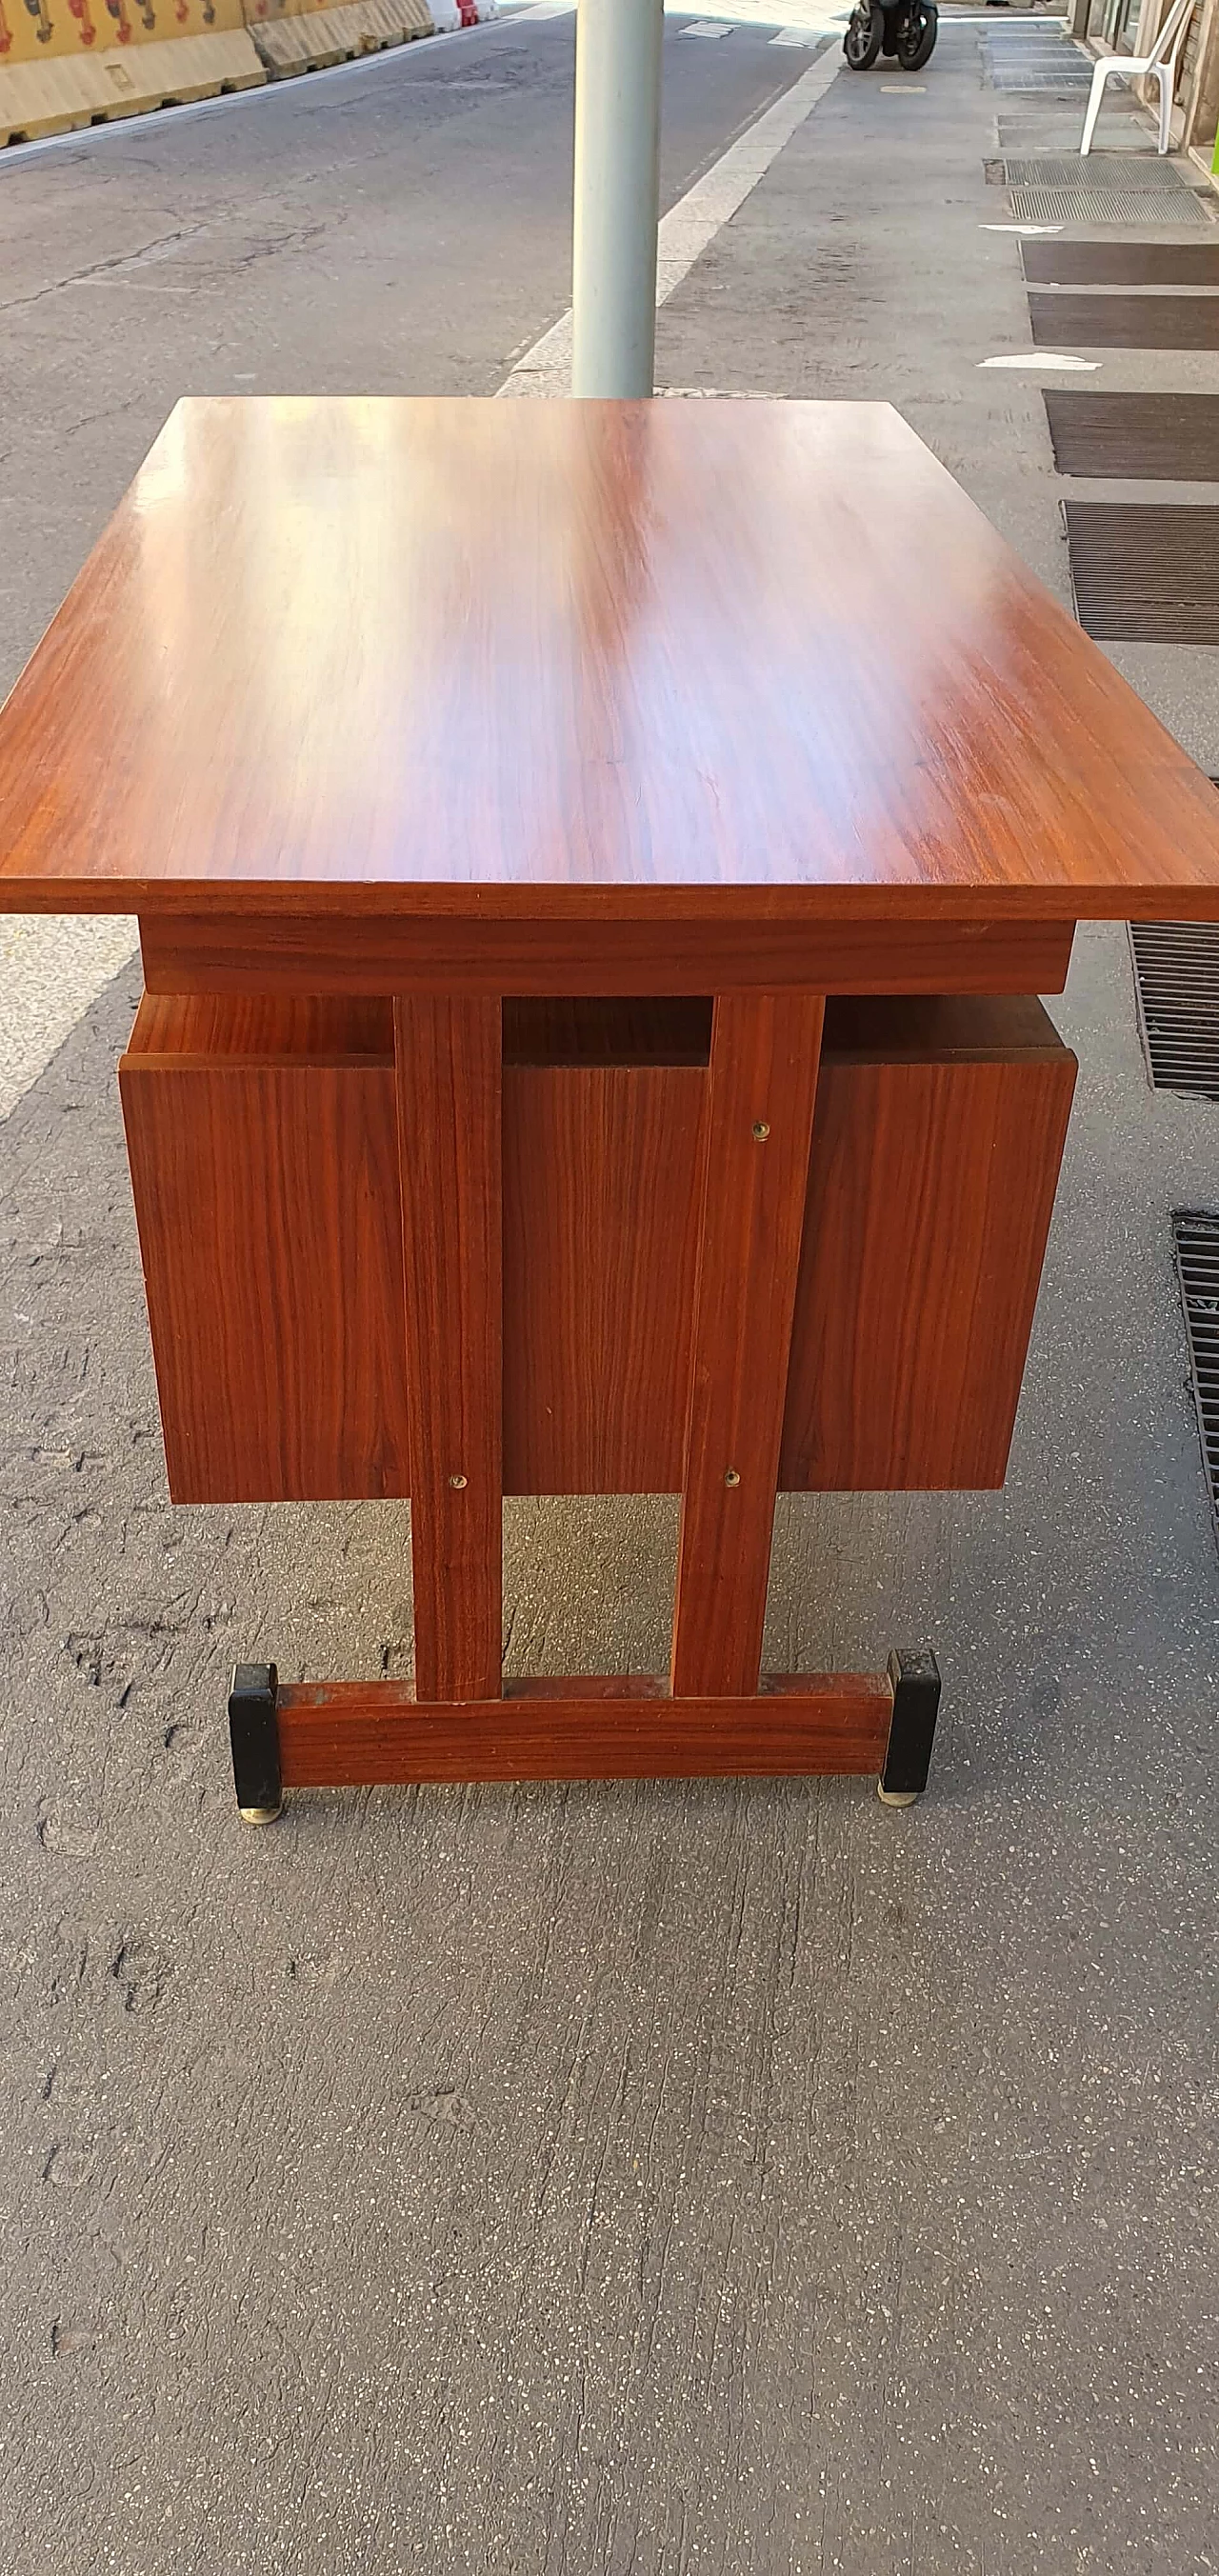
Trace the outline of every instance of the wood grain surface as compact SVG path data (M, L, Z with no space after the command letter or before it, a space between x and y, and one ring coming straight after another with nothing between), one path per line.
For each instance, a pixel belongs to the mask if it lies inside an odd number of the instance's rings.
M228 911L486 914L507 893L522 920L601 918L690 895L713 922L726 888L791 891L808 917L879 917L913 896L950 918L1125 916L1154 888L1161 913L1190 893L1219 911L1219 831L1185 755L887 404L526 402L298 398L180 403L0 716L0 898L8 909L192 910L219 887Z
M497 1697L500 1689L502 1612L502 1451L501 1014L494 1001L396 999L394 1017L404 1267L416 1680L420 1698L459 1701Z
M631 919L582 917L569 892L567 917L542 921L448 916L140 916L145 983L160 993L355 995L373 998L387 990L462 991L517 997L701 996L720 988L838 992L1053 992L1066 983L1074 921L945 919L934 891L905 895L901 911L882 920L808 918L800 890L775 890L759 919L757 895L726 887L718 891L713 918L698 918L687 895L656 899L665 908ZM521 901L520 889L488 889L487 913L499 902Z
M998 1488L1005 1474L1074 1088L1076 1064L1042 1016L1042 1041L998 1057L966 1052L822 1056L779 1474L783 1491Z
M120 1082L171 1493L175 1502L318 1500L346 1494L388 1497L406 1490L406 1361L392 1072L303 1062L293 1065L154 1055L136 1046L120 1064Z
M405 1495L409 1488L392 1005L334 1001L302 1014L294 1003L144 998L121 1073L172 1490L184 1502ZM957 997L837 1000L827 1005L782 1438L781 1489L995 1485L1003 1476L1075 1063L1034 999ZM702 1170L709 1003L513 1004L505 1010L502 1127L504 1291L503 1480L508 1493L675 1491L681 1487Z
M483 1780L770 1776L879 1773L884 1761L893 1703L887 1675L807 1675L770 1678L758 1695L671 1700L650 1677L529 1682L491 1703L418 1704L410 1685L342 1683L282 1687L277 1702L283 1779L285 1787Z
M680 1487L693 1315L706 1074L702 1067L513 1067L505 1075L504 1153L505 1455L511 1490L537 1493L675 1491Z
M804 1215L824 1004L818 996L742 997L716 997L711 1046L706 1149L682 1486L672 1661L674 1696L745 1693L756 1689L759 1673L790 1338Z

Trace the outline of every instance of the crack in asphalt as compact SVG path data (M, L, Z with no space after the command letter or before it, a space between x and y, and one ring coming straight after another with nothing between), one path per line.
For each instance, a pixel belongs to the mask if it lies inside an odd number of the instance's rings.
M65 277L54 280L30 294L0 303L0 312L16 312L27 309L48 298L99 277L115 274L162 254L166 255L179 244L207 230L203 224L176 228L172 233L156 237L137 251L111 255Z

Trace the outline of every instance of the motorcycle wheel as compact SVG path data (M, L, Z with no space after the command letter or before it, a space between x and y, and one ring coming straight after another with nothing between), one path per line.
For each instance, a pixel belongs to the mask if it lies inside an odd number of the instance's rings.
M861 72L873 66L879 54L884 31L883 12L879 6L867 5L855 7L844 37L843 51L848 67Z
M937 12L923 5L923 0L913 0L896 41L896 54L901 69L910 72L918 71L928 62L936 44L938 25Z

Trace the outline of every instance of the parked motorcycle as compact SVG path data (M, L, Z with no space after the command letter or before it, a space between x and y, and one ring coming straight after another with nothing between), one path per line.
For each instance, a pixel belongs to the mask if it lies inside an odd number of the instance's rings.
M924 68L934 50L938 29L937 0L858 0L846 30L843 50L848 67L859 72L870 68L880 55L895 56L901 69L911 72Z

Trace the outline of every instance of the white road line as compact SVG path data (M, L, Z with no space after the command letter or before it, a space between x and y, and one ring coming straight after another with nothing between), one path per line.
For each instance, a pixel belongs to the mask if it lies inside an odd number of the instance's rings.
M833 46L742 134L660 222L658 241L657 306L661 306L676 289L713 238L734 215L831 86L843 62L839 50ZM572 317L570 308L516 363L498 392L506 397L563 396L569 388L572 348Z
M13 915L0 917L0 1119L6 1118L24 1092L33 1084L98 993L133 955L137 944L137 922L132 918L116 916L99 919Z
M1018 354L995 355L977 363L983 369L1042 372L1048 370L1065 372L1098 371L1102 362L1090 361L1076 355L1043 351L1024 355Z

